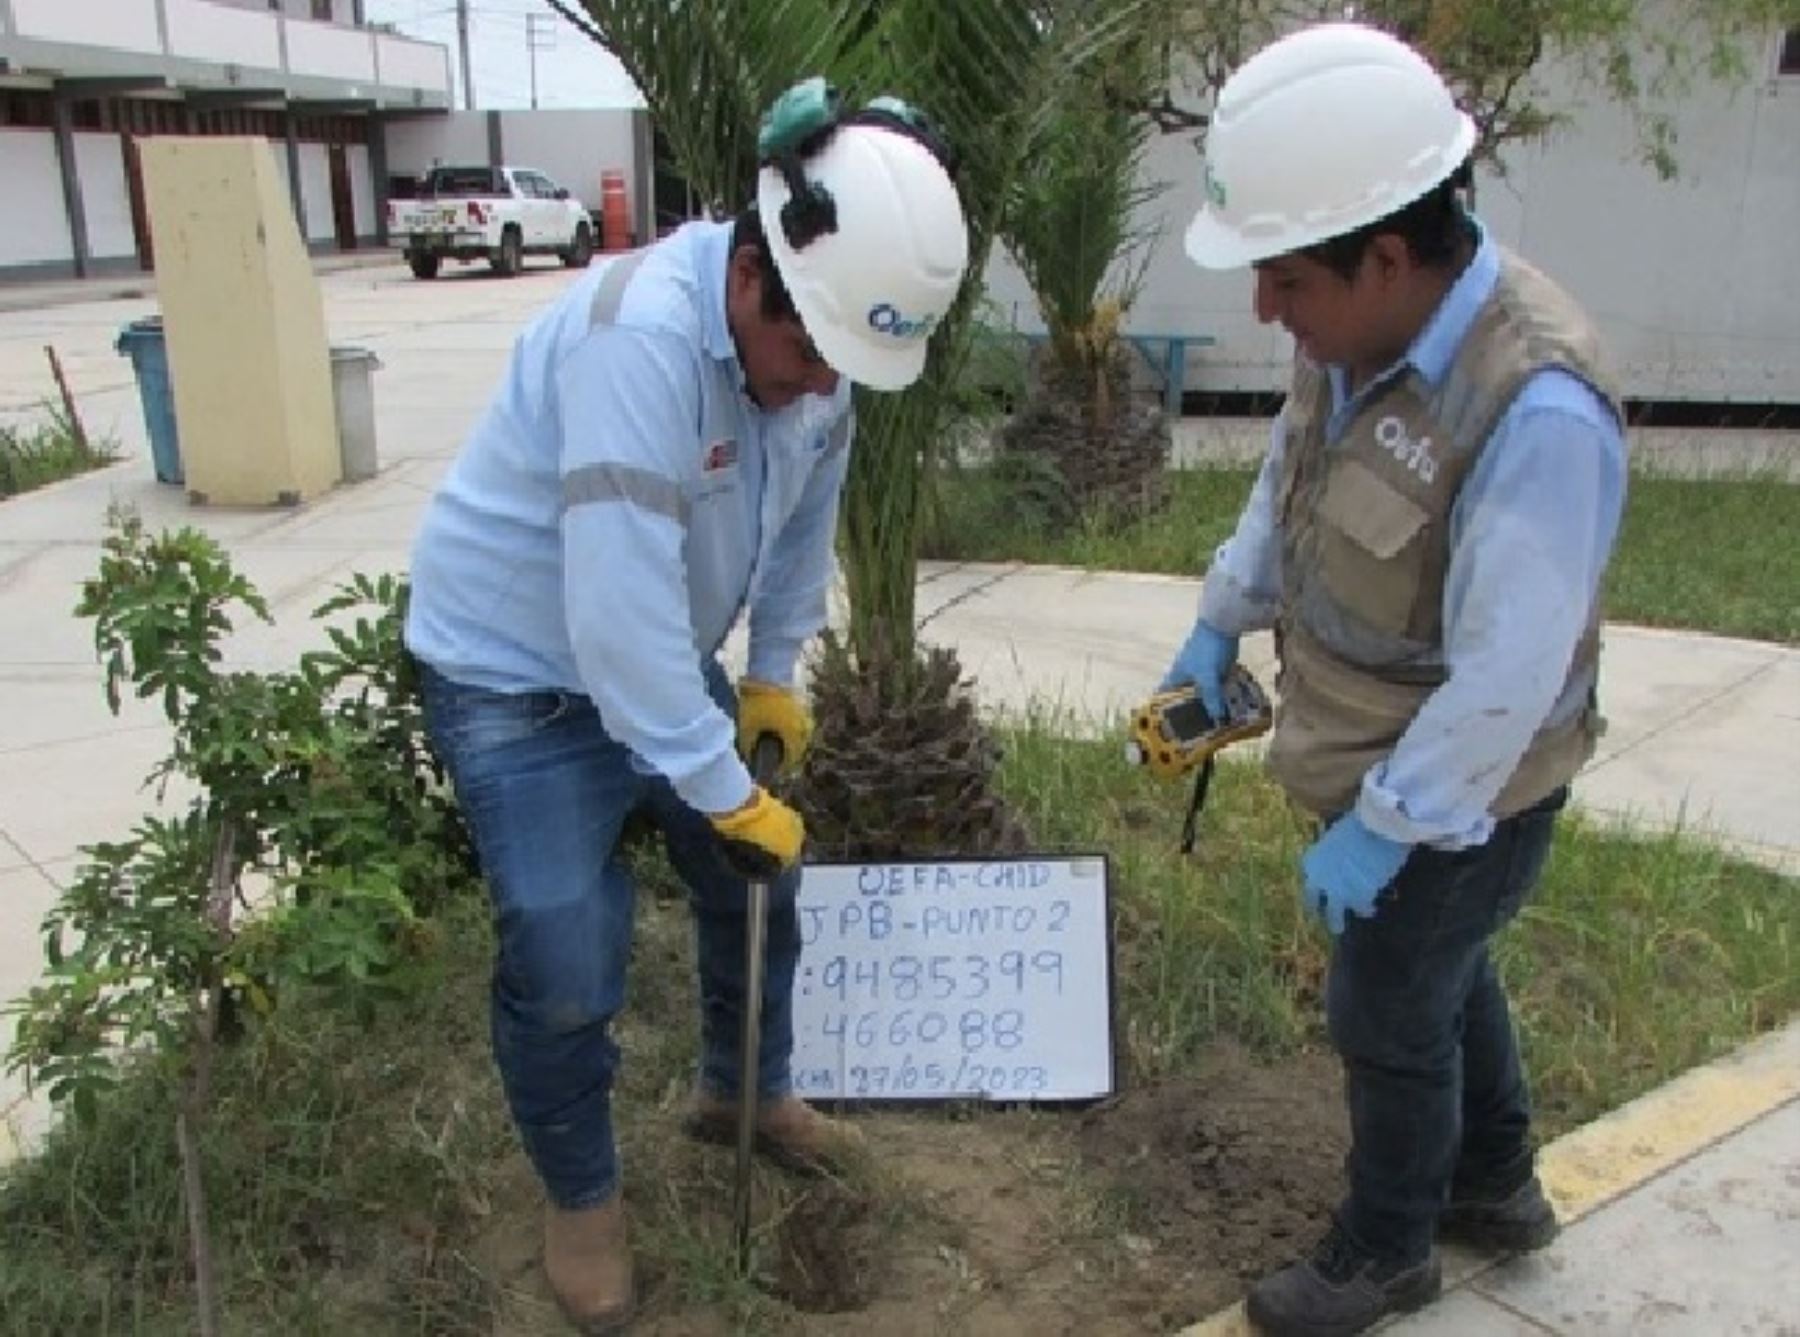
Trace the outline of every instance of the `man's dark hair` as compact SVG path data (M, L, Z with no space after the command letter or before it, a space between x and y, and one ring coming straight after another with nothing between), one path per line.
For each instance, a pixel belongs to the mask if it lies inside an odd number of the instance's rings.
M731 242L732 254L745 245L753 246L756 250L762 283L761 312L766 319L799 321L799 317L790 295L778 271L756 207L752 205L744 209L735 219Z
M1299 254L1320 263L1348 282L1355 276L1373 239L1382 233L1400 236L1415 262L1425 267L1443 267L1454 261L1466 239L1473 236L1473 226L1459 195L1471 179L1471 166L1467 163L1424 195L1400 209L1355 230L1302 249Z

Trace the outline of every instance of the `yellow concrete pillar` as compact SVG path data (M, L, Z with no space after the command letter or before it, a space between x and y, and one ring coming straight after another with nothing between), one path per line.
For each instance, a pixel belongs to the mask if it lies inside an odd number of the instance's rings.
M286 184L265 138L159 137L141 141L145 184L186 488L195 501L225 505L298 504L330 488L342 475L322 296L297 227Z

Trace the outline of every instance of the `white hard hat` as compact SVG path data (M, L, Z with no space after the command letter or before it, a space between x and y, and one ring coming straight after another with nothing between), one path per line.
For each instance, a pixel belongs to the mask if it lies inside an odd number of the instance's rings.
M1186 235L1186 251L1200 267L1227 270L1285 254L1355 230L1397 211L1451 176L1468 157L1476 140L1476 125L1455 104L1442 78L1418 52L1392 36L1356 23L1332 23L1306 28L1266 46L1232 74L1221 90L1207 136L1202 184L1204 200Z
M822 148L801 164L810 189L826 191L835 214L835 226L795 246L781 217L792 193L783 172L771 165L759 173L757 204L774 261L809 336L829 365L851 380L878 390L900 390L913 383L923 370L929 337L953 303L968 264L968 235L960 200L949 172L925 144L896 128L851 122L836 129Z

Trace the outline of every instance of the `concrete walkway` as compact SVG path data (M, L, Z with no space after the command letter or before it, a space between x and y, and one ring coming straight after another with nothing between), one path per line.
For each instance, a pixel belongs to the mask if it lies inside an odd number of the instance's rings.
M101 302L155 297L155 275L136 270L86 278L8 280L0 283L0 312L30 311ZM321 277L356 269L394 266L395 254L387 249L371 249L323 254L313 257L314 272Z
M124 457L111 468L0 504L0 675L9 708L0 715L0 999L27 989L42 965L37 926L87 843L120 835L152 803L140 781L162 753L167 733L156 714L131 703L118 719L105 709L88 625L70 616L80 582L94 571L109 504L132 504L152 527L192 524L216 536L271 603L277 625L243 629L229 647L237 664L282 665L315 642L305 614L352 571L400 570L426 499L495 382L519 327L570 279L562 270L536 267L512 282L471 273L420 284L395 265L338 273L322 281L333 342L374 348L382 475L296 511L206 511L151 478L132 375L110 345L119 326L154 309L142 298L0 312L0 421L28 419L51 389L41 347L57 346L91 433L116 436ZM1403 1327L1410 1333L1800 1333L1800 1060L1800 1027L1563 1140L1545 1160L1558 1202L1580 1222L1544 1257L1500 1268L1464 1260L1452 1295ZM1800 872L1800 653L1759 643L1609 627L1602 689L1611 728L1575 791L1586 808L1654 824L1679 823L1773 866ZM1057 708L1073 729L1104 730L1154 684L1190 623L1197 590L1192 581L1004 566L931 566L922 573L920 608L927 638L955 645L992 709ZM41 1136L48 1112L11 1078L0 1079L0 1160ZM1267 639L1252 638L1245 657L1261 673L1270 669ZM1226 1314L1199 1330L1225 1333L1242 1320Z

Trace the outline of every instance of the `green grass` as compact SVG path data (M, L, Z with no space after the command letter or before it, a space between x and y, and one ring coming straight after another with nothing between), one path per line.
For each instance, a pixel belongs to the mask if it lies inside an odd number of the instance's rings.
M1624 522L1606 582L1606 613L1613 620L1800 644L1800 487L1768 476L1696 480L1638 475L1631 479ZM1057 530L1041 522L982 469L957 470L941 481L938 508L925 537L924 556L948 560L1013 561L1194 576L1202 573L1218 543L1229 535L1256 476L1251 469L1217 468L1173 472L1170 507L1154 518L1113 530L1099 525Z
M1522 1026L1544 1136L1555 1136L1800 1013L1800 895L1793 880L1728 856L1689 834L1635 835L1570 812L1562 819L1539 893L1498 947ZM1042 843L1109 849L1116 879L1118 976L1133 1072L1150 1076L1182 1071L1216 1036L1234 1037L1265 1053L1325 1042L1319 999L1329 940L1299 905L1297 863L1311 833L1253 763L1224 764L1213 782L1195 853L1184 860L1176 851L1188 791L1137 772L1122 776L1115 742L1072 743L1034 728L1009 739L1005 775Z
M1095 569L1195 575L1204 570L1218 544L1230 535L1253 483L1255 471L1232 468L1172 471L1169 506L1153 519L1121 528L1097 524L1072 528L1048 523L1034 507L1020 504L1018 496L986 468L949 470L937 483L937 503L922 534L922 557L964 561L1018 561Z
M441 975L419 997L360 1019L284 1001L278 1034L256 1033L229 1051L216 1078L218 1106L205 1147L228 1332L515 1335L563 1332L535 1285L536 1190L515 1146L486 1051L488 936L484 907L463 902L441 922ZM1575 1126L1800 1011L1800 900L1793 883L1677 835L1635 840L1572 816L1563 823L1540 895L1501 941L1546 1137ZM1186 790L1121 766L1115 741L1069 742L1042 724L1007 734L1003 781L1045 849L1103 847L1113 854L1118 999L1129 1081L1188 1072L1214 1038L1235 1038L1266 1055L1324 1043L1319 997L1328 941L1297 903L1296 862L1308 835L1257 767L1230 763L1216 777L1194 857L1176 854ZM0 1331L171 1334L192 1331L169 1090L148 1072L104 1104L97 1127L60 1132L40 1157L0 1176ZM661 1313L693 1306L717 1317L719 1331L780 1333L796 1326L794 1312L732 1271L727 1153L694 1149L675 1129L694 1055L691 925L665 869L652 862L641 896L618 1101L636 1248ZM877 1173L861 1188L877 1198L882 1238L901 1239L930 1213ZM758 1182L759 1211L776 1220L805 1208L795 1184L772 1174ZM946 1125L945 1137L982 1137L977 1119Z
M1625 517L1607 586L1608 616L1649 625L1702 629L1723 634L1800 644L1800 486L1767 476L1698 481L1637 475L1631 480Z
M0 500L112 463L118 457L112 444L82 439L64 411L52 407L48 421L31 427L11 427L0 425Z
M487 1002L491 939L485 903L458 902L440 921L438 967L419 995L360 1017L282 999L272 1022L225 1051L214 1077L215 1107L203 1144L225 1333L561 1337L569 1331L536 1279L541 1196L515 1140L489 1056ZM0 1333L185 1335L195 1329L174 1127L177 1092L156 1070L142 1070L102 1103L94 1126L62 1126L35 1159L0 1171ZM736 1273L731 1246L729 1153L696 1147L678 1129L697 1050L690 919L670 873L658 859L640 888L629 1014L617 1029L628 1060L615 1093L622 1155L629 1161L634 1245L664 1304L728 1315L733 1333L779 1332L785 1307ZM759 1166L756 1199L764 1220L804 1211L818 1193Z

